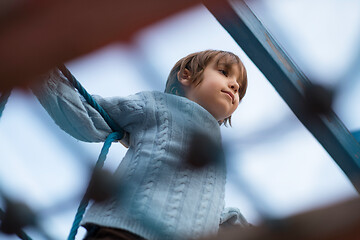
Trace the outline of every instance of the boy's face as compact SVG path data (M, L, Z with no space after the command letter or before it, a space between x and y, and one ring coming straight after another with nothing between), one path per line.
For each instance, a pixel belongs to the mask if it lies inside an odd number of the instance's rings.
M213 115L217 121L221 121L233 114L239 104L239 93L238 95L239 85L238 81L240 74L239 66L237 64L227 65L224 63L217 64L217 61L213 60L204 69L202 81L197 85L193 84L189 79L188 82L186 76L182 78L178 77L184 88L186 97L200 105Z

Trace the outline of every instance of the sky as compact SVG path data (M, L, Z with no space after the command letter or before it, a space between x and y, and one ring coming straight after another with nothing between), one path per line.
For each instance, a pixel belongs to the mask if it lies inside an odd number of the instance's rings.
M239 208L248 221L257 224L263 216L284 217L358 195L347 178L323 148L298 120L272 86L241 49L215 19L202 5L165 19L137 33L131 43L116 43L65 64L89 92L104 96L124 96L147 90L163 91L168 73L177 60L192 52L208 49L220 49L234 52L242 59L248 71L249 87L244 99L233 116L233 126L228 128L222 127L223 140L226 151L229 173L226 188L226 205ZM64 239L70 229L77 205L88 180L88 167L96 161L102 144L83 143L73 139L57 127L32 94L15 89L12 94L0 121L0 190L11 198L27 203L40 217L41 225L53 239ZM360 109L355 107L360 103L360 71L355 67L360 61L360 25L360 2L355 0L319 0L315 1L305 0L253 0L248 2L255 13L290 56L312 81L321 83L337 89L334 110L350 131L360 130ZM111 148L105 167L114 171L126 150L118 143ZM32 229L27 230L36 239L45 238ZM0 239L18 239L13 237L0 234ZM77 240L85 233L82 229L78 235Z

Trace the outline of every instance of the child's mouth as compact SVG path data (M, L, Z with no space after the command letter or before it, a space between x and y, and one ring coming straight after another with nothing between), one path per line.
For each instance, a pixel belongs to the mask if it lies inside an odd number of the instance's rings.
M220 91L226 94L231 98L231 102L234 103L234 97L232 93L227 91Z

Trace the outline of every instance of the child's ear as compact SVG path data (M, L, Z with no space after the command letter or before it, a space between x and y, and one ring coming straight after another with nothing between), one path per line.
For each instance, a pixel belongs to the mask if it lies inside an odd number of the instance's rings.
M183 86L190 86L192 82L191 79L191 74L189 70L185 68L182 74L180 76L180 70L177 74L178 80Z

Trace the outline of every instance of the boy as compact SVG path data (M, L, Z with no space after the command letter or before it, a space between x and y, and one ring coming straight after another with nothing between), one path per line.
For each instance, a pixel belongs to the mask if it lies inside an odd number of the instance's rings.
M113 198L101 203L95 203L87 212L82 222L88 231L86 239L189 239L216 233L221 222L241 220L238 210L224 212L225 165L222 157L218 163L211 163L200 169L195 169L185 164L185 159L191 137L195 132L203 134L215 144L221 147L220 125L231 121L231 117L245 93L247 85L246 70L238 57L230 52L209 50L188 55L177 62L171 71L166 86L165 93L155 92L142 92L126 98L108 98L94 97L110 116L114 120L130 135L129 148L115 173L119 183L129 184L124 198ZM103 141L111 131L100 115L79 97L77 93L58 70L54 70L46 78L44 84L34 91L41 103L59 126L74 137L82 141L95 142Z

